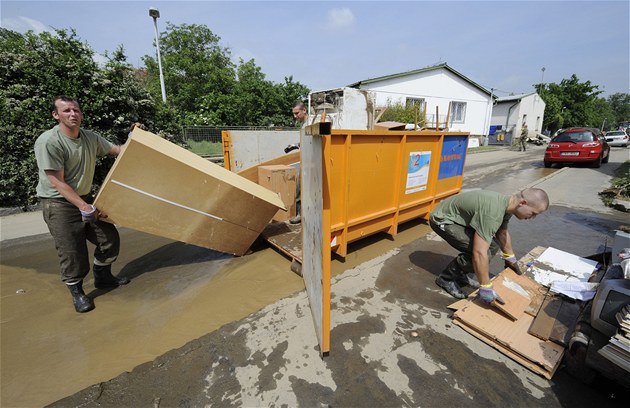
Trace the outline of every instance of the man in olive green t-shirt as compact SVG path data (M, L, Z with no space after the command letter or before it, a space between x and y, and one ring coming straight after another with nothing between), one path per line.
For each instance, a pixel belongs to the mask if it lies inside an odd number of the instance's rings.
M546 191L536 188L529 188L512 195L506 195L495 192L479 190L466 192L450 197L439 204L431 213L429 222L432 229L460 253L436 279L436 284L456 298L462 299L468 297L460 286L480 287L480 297L488 303L497 298L490 280L489 267L490 259L501 249L505 265L520 273L512 247L511 235L508 230L508 223L511 217L515 216L519 219L532 219L548 209L549 201ZM469 274L475 274L476 280L472 278Z
M120 242L119 235L114 225L98 220L98 211L91 203L90 193L92 186L97 156L112 155L117 156L121 151L121 147L113 144L98 134L80 127L83 115L77 101L66 96L54 98L51 115L58 121L58 125L40 135L35 143L34 149L39 171L39 180L36 190L43 207L43 216L55 243L60 262L61 278L70 290L76 312L82 313L94 309L94 302L84 293L82 283L90 268L87 240L96 246L94 253L94 265L95 287L99 289L113 288L129 282L128 278L114 277L111 273L111 265L118 257Z

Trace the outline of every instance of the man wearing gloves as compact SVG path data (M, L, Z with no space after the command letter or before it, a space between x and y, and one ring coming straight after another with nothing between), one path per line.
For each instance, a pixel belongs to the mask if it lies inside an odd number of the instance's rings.
M528 188L512 195L506 195L495 192L479 190L462 193L444 200L431 213L429 222L432 229L460 253L436 279L436 284L455 298L462 299L467 297L461 287L468 286L479 289L479 295L486 302L491 303L497 296L492 287L489 271L490 260L500 249L506 266L512 269L517 273L521 274L513 251L511 238L508 228L508 222L512 216L522 220L532 219L548 209L549 201L546 191L535 188ZM469 274L474 274L476 280Z
M84 294L82 283L90 268L87 240L95 245L94 264L95 287L99 289L113 288L130 282L127 278L114 277L111 272L111 265L118 257L120 241L115 225L98 220L98 210L92 205L89 196L92 186L97 156L113 155L117 157L122 147L113 144L98 134L80 127L83 116L77 100L64 96L59 96L53 100L52 115L58 125L39 136L34 146L39 172L39 180L36 191L42 203L44 219L54 240L60 262L61 278L71 293L75 310L81 314L94 309L94 302Z

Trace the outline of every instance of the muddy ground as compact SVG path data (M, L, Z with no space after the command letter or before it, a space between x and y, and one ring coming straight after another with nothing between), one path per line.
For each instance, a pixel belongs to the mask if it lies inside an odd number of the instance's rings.
M66 289L59 283L56 255L47 234L2 241L1 406L10 406L218 406L363 406L542 405L559 406L616 405L628 395L606 381L587 387L561 369L551 381L542 379L451 324L447 307L453 300L433 284L434 277L455 253L447 244L433 238L425 222L407 223L395 238L380 234L354 244L345 260L333 260L331 354L321 360L301 278L289 271L289 260L259 242L251 255L236 259L211 251L122 229L123 252L114 270L133 279L130 285L108 292L91 290L91 279L85 283L98 308L84 316L74 312ZM608 169L543 169L536 152L520 155L505 151L499 158L467 161L465 188L487 188L508 193L539 179L543 189L557 177L559 183L548 187L563 194L554 197L560 204L532 222L512 222L516 253L523 255L539 244L581 255L589 255L610 239L612 231L628 220L626 215L591 205L592 197L581 197L567 185L578 174L582 180L592 177L599 179ZM495 273L501 268L498 258L492 262Z

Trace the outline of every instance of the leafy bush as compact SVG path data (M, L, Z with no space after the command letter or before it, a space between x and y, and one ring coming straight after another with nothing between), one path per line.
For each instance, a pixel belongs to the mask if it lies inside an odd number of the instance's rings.
M92 49L78 39L74 31L57 30L55 34L45 32L36 36L32 31L22 34L0 28L0 91L0 135L0 207L25 207L37 201L35 187L38 181L38 172L33 150L34 142L40 134L57 124L51 114L51 103L55 96L67 95L78 100L84 113L83 127L96 131L112 142L119 144L125 142L130 124L139 121L151 126L154 120L155 105L148 92L141 87L125 57L122 48L117 49L103 68L94 63ZM100 185L112 163L112 158L98 160L94 182Z
M386 107L380 118L380 121L392 121L404 123L414 123L418 122L418 126L424 126L425 114L424 110L417 105L413 104L410 104L406 106L399 102L393 104L389 100Z

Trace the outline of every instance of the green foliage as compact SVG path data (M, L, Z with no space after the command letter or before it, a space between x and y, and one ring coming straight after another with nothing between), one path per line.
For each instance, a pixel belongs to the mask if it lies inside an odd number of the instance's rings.
M78 38L75 31L58 30L54 33L45 32L37 35L32 32L21 34L0 28L0 108L0 132L3 136L0 142L0 206L26 206L36 202L35 191L38 175L33 150L34 143L38 135L57 124L51 114L52 99L60 94L76 98L80 103L85 116L83 126L98 132L114 143L125 142L130 123L139 121L151 126L155 107L150 95L140 86L120 47L113 53L105 67L99 67L93 60L93 50ZM100 184L111 164L111 158L98 161L94 183Z
M626 201L630 201L630 161L625 161L615 171L615 176L611 181L611 187L599 193L603 202L608 206L615 207L613 203L615 199L620 199ZM625 208L620 206L618 209L625 210Z
M543 127L549 129L552 133L561 128L580 126L585 126L599 128L605 123L610 127L616 122L616 116L617 108L613 108L611 102L597 96L601 93L596 85L592 85L590 81L580 82L575 74L569 79L563 79L560 84L551 83L535 85L536 90L546 103ZM615 101L623 101L623 97L614 97Z
M615 116L614 121L615 124L625 121L630 121L630 94L624 93L615 93L607 98L608 103Z
M184 126L286 126L294 124L291 112L292 105L295 100L308 94L308 88L288 77L283 84L275 84L268 80L253 59L245 62L241 60L237 66L231 62L231 53L229 49L220 46L220 38L204 25L178 25L168 24L166 31L160 35L160 43L168 105L173 108L172 124L178 128ZM159 79L159 67L155 58L147 55L143 58L147 68L147 85L156 100L161 99Z
M619 189L619 195L626 200L630 200L630 161L625 161L617 170L614 177L611 182L612 186Z
M411 104L403 105L400 101L393 104L388 100L386 107L386 109L380 117L380 121L392 121L404 123L414 123L418 122L418 126L424 126L425 112L422 108L415 104Z

